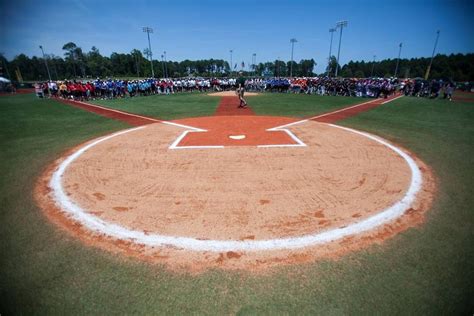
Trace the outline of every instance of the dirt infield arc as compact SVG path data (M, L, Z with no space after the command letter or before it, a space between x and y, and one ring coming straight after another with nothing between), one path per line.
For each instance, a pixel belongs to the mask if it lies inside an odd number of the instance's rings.
M388 236L417 222L429 204L432 189L429 171L422 175L419 169L428 170L420 161L416 162L403 151L382 140L360 132L307 120L297 122L288 118L245 116L182 119L166 125L159 123L124 131L89 143L57 162L43 178L42 184L51 187L50 200L39 199L49 216L90 243L121 252L125 251L160 262L197 267L219 266L243 268L311 260L323 254L333 254L372 243L381 232ZM238 134L247 135L250 130L235 130L241 124L265 131L278 126L291 130L306 146L259 148L255 143L232 139L227 136ZM211 133L219 120L227 121L228 130L216 128L225 148L177 150L169 149L183 131L190 127ZM265 138L255 137L261 146L267 144ZM59 218L65 215L80 227ZM347 239L360 239L348 246ZM387 225L391 225L391 234L386 233Z

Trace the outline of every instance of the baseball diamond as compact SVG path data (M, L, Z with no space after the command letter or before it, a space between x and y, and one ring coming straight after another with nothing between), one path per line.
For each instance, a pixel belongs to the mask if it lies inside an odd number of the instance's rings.
M362 247L380 239L380 232L389 228L394 232L384 238L415 224L432 202L433 182L428 166L388 141L366 133L309 119L297 121L293 118L261 116L219 116L183 119L175 121L163 121L123 131L88 142L55 163L44 176L40 186L46 184L52 192L45 198L40 198L40 204L52 215L51 209L60 209L54 216L64 216L70 223L64 227L75 227L72 223L81 224L81 231L71 229L75 234L88 235L89 239L106 238L103 248L114 248L117 241L127 242L131 253L151 260L164 262L170 265L215 266L217 261L207 259L209 254L233 253L240 257L229 264L218 263L220 267L241 268L258 259L265 266L293 261L275 259L290 258L286 252L312 253L305 260L336 254L348 246L347 239L354 238L352 248ZM349 107L344 111L363 110L363 104ZM326 120L333 114L328 113L317 117ZM193 252L184 259L182 254L187 251ZM344 246L336 245L339 240L344 240ZM338 110L333 115L341 115L343 111ZM324 251L314 249L325 245ZM231 107L226 99L224 107ZM162 260L165 251L167 260Z
M18 315L474 315L474 43L472 36L474 1L459 0L415 1L288 1L56 1L0 1L1 30L0 73L0 315Z

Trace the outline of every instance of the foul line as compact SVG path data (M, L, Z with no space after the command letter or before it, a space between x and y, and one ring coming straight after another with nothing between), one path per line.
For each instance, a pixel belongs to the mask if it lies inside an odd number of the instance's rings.
M158 119L131 113L105 107L81 101L74 101L72 102L77 103L85 105L91 107L99 108L106 111L113 112L128 116L135 117L147 120L158 123L162 123L164 124L188 129L195 132L202 132L206 131L206 130L186 125Z
M89 229L120 240L124 240L148 246L171 246L187 250L219 252L224 251L256 251L290 249L302 248L326 243L341 239L345 237L366 232L389 222L403 215L413 202L422 185L422 177L418 166L410 156L398 148L379 137L352 129L331 124L327 124L333 128L337 128L366 137L389 148L404 159L411 171L411 179L409 187L403 198L379 213L364 220L342 227L318 233L289 238L239 241L231 240L204 240L188 237L170 236L158 234L147 234L143 231L131 230L125 227L105 221L87 212L76 203L70 199L63 189L62 180L64 173L70 164L88 150L98 144L112 138L144 128L140 127L119 132L99 139L83 147L65 159L54 173L50 181L53 198L58 205L64 212Z
M310 120L314 120L319 118L324 117L331 115L349 110L355 108L368 104L374 103L374 102L382 100L384 100L380 98L376 99L358 104L348 107L330 112L315 116L305 119L294 122L277 127L278 128L283 128L299 124L306 122ZM400 95L400 96L394 98L381 103L381 104L385 104L395 100L402 97L404 95Z
M92 107L98 108L103 110L117 113L128 116L135 117L147 120L158 123L162 123L168 125L187 129L183 133L179 135L175 141L169 146L169 149L221 149L226 147L224 146L217 145L215 146L211 145L207 146L179 146L179 144L184 138L188 133L195 132L207 132L207 130L187 125L152 118L136 114L126 112L101 106L85 102L79 101L73 101L76 103L82 104L87 106ZM282 131L287 133L297 144L266 145L257 145L257 147L302 147L307 146L300 139L289 130L279 127L271 128L266 131Z
M162 122L164 121L148 117L135 114L118 110L89 103L80 101L74 101L72 102L78 103L91 107L99 108L108 111L118 113L129 116L136 117L154 122Z
M404 96L403 94L399 96L388 100L381 103L381 104L385 104L391 102Z

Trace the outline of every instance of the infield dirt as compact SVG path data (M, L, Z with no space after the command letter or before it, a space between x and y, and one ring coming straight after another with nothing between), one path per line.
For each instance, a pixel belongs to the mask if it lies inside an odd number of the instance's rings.
M291 129L308 146L296 148L256 148L265 139L248 137L239 147L239 140L221 137L222 145L231 147L220 149L169 150L168 146L183 131L173 126L158 123L110 140L91 149L71 164L63 179L63 185L68 195L89 213L102 219L135 230L172 236L183 236L206 240L258 240L299 236L346 226L375 214L403 197L410 180L410 171L404 160L385 147L367 139L324 124L308 121ZM211 266L238 269L259 269L275 265L310 261L323 257L331 257L378 242L422 221L424 211L429 208L434 191L434 181L428 169L421 161L416 161L423 172L424 185L414 205L399 220L369 232L327 244L302 249L254 252L227 252L191 251L170 247L146 247L126 241L117 240L85 229L79 224L68 219L47 195L49 178L56 167L51 167L40 182L36 195L49 217L66 229L87 242L117 252L130 254L154 262L163 263L173 269L200 271ZM219 130L217 120L225 120L228 134L247 134L291 121L287 118L244 116L186 119L175 122L208 129L211 136L213 129ZM249 119L247 130L238 129Z

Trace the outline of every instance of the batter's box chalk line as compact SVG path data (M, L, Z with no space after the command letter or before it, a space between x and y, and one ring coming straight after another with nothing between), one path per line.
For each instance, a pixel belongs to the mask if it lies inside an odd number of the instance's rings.
M192 146L183 146L179 145L182 140L190 133L197 132L207 132L207 130L189 126L170 122L161 122L167 124L171 124L176 126L185 128L186 130L176 138L176 139L169 147L169 149L217 149L215 148L221 149L227 147L222 145L214 145L198 146L200 145ZM305 121L299 121L293 123L284 125L272 128L266 129L266 131L279 131L284 132L296 143L288 144L259 145L255 146L261 148L282 147L304 147L308 146L291 131L285 128L291 125L299 124ZM246 137L240 138L242 137L234 138L232 136L229 138L236 139L242 139ZM242 136L241 134L236 136Z

